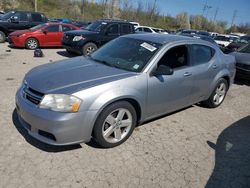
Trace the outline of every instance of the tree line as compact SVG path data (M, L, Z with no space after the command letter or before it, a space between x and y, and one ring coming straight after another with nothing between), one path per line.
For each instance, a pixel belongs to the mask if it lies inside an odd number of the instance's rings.
M250 23L247 23L239 25L234 25L227 29L227 22L223 21L214 21L208 19L202 15L189 15L185 12L180 13L175 16L161 14L156 0L150 2L146 2L142 0L102 0L97 3L93 0L37 0L38 11L46 14L50 18L70 18L75 20L92 21L103 18L123 19L138 22L142 25L146 25L170 30L185 29L194 29L210 31L221 33L238 32L246 33L250 34ZM35 0L1 0L0 5L0 10L11 10L15 9L22 10L34 10L35 4Z

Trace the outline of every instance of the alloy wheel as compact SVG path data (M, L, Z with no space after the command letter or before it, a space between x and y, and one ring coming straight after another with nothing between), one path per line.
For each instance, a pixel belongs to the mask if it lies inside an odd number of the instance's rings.
M216 89L215 94L213 98L214 103L215 105L219 105L223 100L225 96L226 92L226 87L225 83L221 82L223 83L220 83Z
M132 126L132 115L127 109L123 108L119 108L119 109L113 111L108 115L103 124L102 129L102 133L103 137L107 142L112 143L116 143L120 141L125 138L130 131L130 130Z

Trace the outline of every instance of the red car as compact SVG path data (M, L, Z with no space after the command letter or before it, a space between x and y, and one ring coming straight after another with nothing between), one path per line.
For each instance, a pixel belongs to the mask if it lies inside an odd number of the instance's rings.
M62 46L62 43L61 43L64 32L74 30L81 30L78 27L71 24L63 23L44 23L31 28L27 30L21 30L13 32L9 34L8 40L10 44L16 47L25 47L29 49L35 49L39 47L58 47Z

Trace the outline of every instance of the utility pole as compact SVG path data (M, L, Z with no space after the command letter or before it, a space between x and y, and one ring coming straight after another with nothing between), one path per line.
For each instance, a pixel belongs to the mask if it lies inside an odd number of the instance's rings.
M206 17L207 18L209 10L210 8L211 10L212 6L209 6L207 0L206 1L204 5L202 10L203 10L202 16L204 16ZM207 11L206 16L205 16L205 12Z
M215 12L213 22L217 21L216 20L217 14L218 14L219 8L217 7Z
M204 16L204 14L208 5L207 4L207 0L206 1L204 5L202 11L203 9L202 16Z
M232 19L231 24L231 30L232 28L232 27L236 18L237 14L237 10L234 10Z
M35 12L37 12L37 0L35 0Z

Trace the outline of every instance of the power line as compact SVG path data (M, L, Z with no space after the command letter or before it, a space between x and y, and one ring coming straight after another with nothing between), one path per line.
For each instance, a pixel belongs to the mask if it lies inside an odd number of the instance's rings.
M215 12L213 21L215 22L216 20L217 15L218 15L219 8L217 7Z
M237 10L234 10L232 19L231 23L231 27L232 27L236 18L237 14Z

